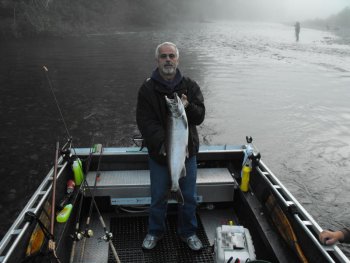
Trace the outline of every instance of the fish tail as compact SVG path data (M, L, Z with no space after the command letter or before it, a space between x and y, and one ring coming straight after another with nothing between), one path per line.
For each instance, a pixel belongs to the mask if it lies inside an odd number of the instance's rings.
M168 200L176 200L178 204L184 205L184 199L180 188L176 191L169 191L168 196Z
M176 193L177 201L177 202L182 205L184 205L184 200L180 187Z

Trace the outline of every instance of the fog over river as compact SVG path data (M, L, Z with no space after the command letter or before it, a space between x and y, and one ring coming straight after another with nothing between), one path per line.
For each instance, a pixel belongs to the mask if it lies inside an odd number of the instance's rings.
M11 223L33 193L53 163L55 143L58 138L62 144L67 136L41 66L45 65L50 69L48 73L68 127L76 146L89 146L93 137L95 141L110 146L132 145L131 136L138 133L135 118L135 109L138 88L155 67L154 52L156 45L164 41L171 41L177 44L180 50L180 68L184 74L196 80L202 88L207 109L206 119L199 129L202 144L244 144L246 135L252 136L262 155L263 160L320 224L324 228L336 229L350 224L350 45L337 44L337 37L327 32L301 28L300 41L295 42L293 26L277 24L220 21L186 24L179 24L159 29L132 28L109 35L90 35L86 37L44 40L7 41L0 44L0 77L2 128L0 132L1 162L0 236L2 237Z

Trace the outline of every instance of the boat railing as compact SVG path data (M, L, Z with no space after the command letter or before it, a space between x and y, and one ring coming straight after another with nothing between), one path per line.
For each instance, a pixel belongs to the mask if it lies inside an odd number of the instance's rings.
M304 230L322 254L327 258L328 262L336 262L331 256L329 252L332 252L340 262L350 263L350 261L338 246L334 245L330 246L322 246L310 229L311 228L318 234L323 230L313 218L305 209L287 189L280 181L260 159L259 167L256 168L258 172L270 187L274 193L286 207L293 207L293 211L295 211L294 216L296 220Z
M7 262L10 257L16 248L16 247L27 230L30 224L25 218L26 212L32 212L35 214L37 214L50 193L52 187L52 183L54 172L54 168L52 168L42 182L26 205L19 215L3 238L0 243L0 262L3 263ZM57 178L59 178L67 165L67 162L63 162L63 157L61 156L58 160L58 167Z

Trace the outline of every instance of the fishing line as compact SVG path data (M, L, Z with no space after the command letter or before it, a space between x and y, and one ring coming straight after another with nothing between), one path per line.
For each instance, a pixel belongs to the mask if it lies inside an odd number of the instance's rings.
M47 80L51 91L55 101L57 107L63 123L67 133L69 139L70 138L71 138L67 125L63 116L62 111L60 107L54 91L52 85L51 81L48 74L48 68L44 65L43 67L45 74Z
M73 151L74 152L74 156L77 157L77 155L74 146L73 147L72 137L69 132L69 130L65 120L60 106L54 91L53 88L53 86L50 78L48 74L48 68L44 65L43 67L48 84L54 99L58 110L62 121L64 125L66 132L68 136L68 142L70 142L70 147ZM92 140L93 142L93 137ZM81 166L80 168L82 168Z

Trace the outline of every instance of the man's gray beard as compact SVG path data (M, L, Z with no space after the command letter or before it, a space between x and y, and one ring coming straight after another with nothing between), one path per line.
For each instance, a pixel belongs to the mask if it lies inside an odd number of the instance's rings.
M161 69L163 74L166 75L174 75L176 73L176 69L175 67L167 68L163 66Z

